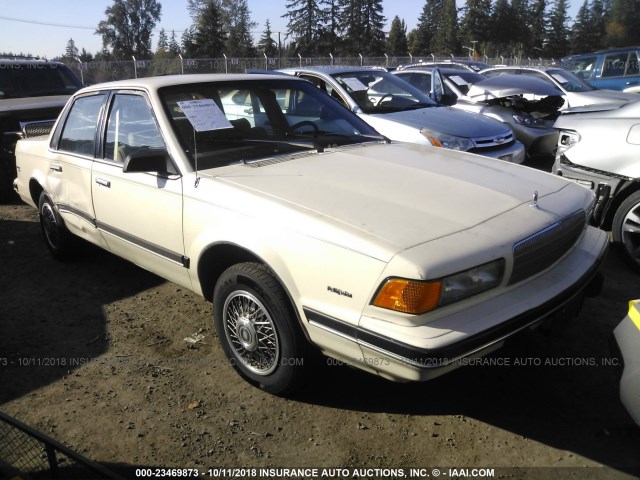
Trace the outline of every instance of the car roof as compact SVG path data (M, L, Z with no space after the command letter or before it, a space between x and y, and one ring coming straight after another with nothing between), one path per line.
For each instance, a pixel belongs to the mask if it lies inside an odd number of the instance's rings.
M122 80L97 84L82 89L81 92L93 91L97 91L105 89L116 89L137 88L151 90L156 90L164 87L189 84L212 82L255 81L260 81L273 80L277 78L285 80L299 80L294 77L284 74L246 74L205 74L169 75Z
M529 70L536 71L545 72L551 69L560 69L555 66L547 66L538 65L534 66L493 66L489 68L484 69L477 73L482 73L486 71L515 69L516 70Z
M439 67L434 65L430 66L413 67L405 70L398 70L391 73L395 74L399 74L404 72L419 73L430 73L437 68L442 74L447 75L459 75L465 73L479 74L479 72L463 69L457 68L443 67Z
M399 67L399 69L405 70L404 69L410 70L423 67L444 66L449 65L453 68L460 69L464 69L476 72L490 65L483 62L474 60L444 60L430 61L424 61Z
M6 64L23 65L36 65L40 66L45 65L58 66L65 65L61 62L37 59L19 59L8 57L10 58L0 57L0 63Z
M314 66L312 67L290 67L276 70L280 72L298 72L321 73L329 75L345 73L361 72L386 72L386 69L379 67L353 66Z

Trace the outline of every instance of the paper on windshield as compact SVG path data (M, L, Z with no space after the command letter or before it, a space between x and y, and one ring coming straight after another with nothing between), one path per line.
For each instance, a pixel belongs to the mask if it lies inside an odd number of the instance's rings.
M178 101L177 103L195 130L199 132L223 129L232 128L234 127L225 116L213 99L197 99L199 100Z
M562 84L568 83L569 81L560 74L555 73L551 75L553 78Z
M449 79L455 83L457 85L462 86L466 86L470 84L461 77L456 75L454 75L449 77Z
M359 79L351 77L347 77L349 78L343 78L342 81L353 91L359 91L368 90L368 87L363 84Z

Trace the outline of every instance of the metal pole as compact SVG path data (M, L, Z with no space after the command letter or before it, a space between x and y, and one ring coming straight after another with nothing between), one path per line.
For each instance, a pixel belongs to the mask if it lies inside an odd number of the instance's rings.
M132 55L133 62L134 68L134 76L137 80L137 69L136 60L135 56Z
M179 53L178 52L179 59L180 57L181 69L181 74L184 75L184 63L182 55Z

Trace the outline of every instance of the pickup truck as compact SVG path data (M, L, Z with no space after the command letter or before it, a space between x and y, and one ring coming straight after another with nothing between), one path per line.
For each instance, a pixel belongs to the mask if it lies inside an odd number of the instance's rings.
M83 86L80 80L63 63L34 60L0 58L0 201L7 201L12 193L12 183L16 175L14 151L17 140L32 136L47 135L70 96Z
M18 176L13 185L23 200L38 209L45 243L54 256L62 260L74 256L79 238L88 241L213 301L213 322L228 362L249 382L277 395L289 392L305 379L315 351L393 381L424 381L463 365L466 358L485 355L501 346L510 335L577 310L585 294L598 293L598 269L608 247L607 234L586 224L595 199L592 192L564 179L507 162L430 146L389 142L353 113L307 81L287 75L187 75L129 80L87 87L72 96L49 136L20 140L16 149Z

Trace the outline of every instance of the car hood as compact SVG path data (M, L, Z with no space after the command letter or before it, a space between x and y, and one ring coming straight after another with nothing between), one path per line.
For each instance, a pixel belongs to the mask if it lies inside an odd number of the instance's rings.
M222 195L230 208L239 209L254 205L243 214L258 217L283 219L286 228L299 230L303 233L386 261L399 252L414 246L468 229L532 201L534 191L542 198L571 185L563 179L531 169L474 155L409 144L370 144L327 150L322 154L306 153L274 163L275 159L259 164L228 167L225 174L212 169L198 174L211 179L211 194ZM232 189L224 195L215 187L214 182L221 182ZM261 196L262 202L248 201L244 194Z
M583 92L568 92L566 95L568 99L569 107L602 106L613 108L631 102L637 101L639 98L637 94L611 90L593 90L595 91Z
M478 82L472 85L467 93L467 97L474 101L483 101L520 95L555 96L559 96L563 93L554 86L544 80L533 77L517 75L498 75Z
M61 95L57 96L35 97L0 99L0 113L7 113L16 111L39 110L54 108L62 109L70 97L69 95Z
M476 137L486 137L496 135L504 135L510 133L510 128L497 121L481 115L457 110L450 107L432 107L420 109L362 116L366 120L368 116L383 121L397 123L417 129L425 128L446 134L467 138ZM373 126L377 128L378 122L372 122Z

